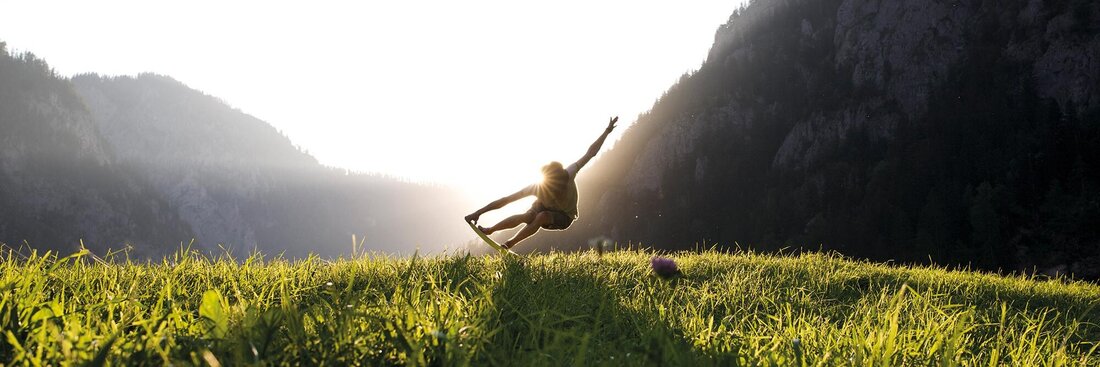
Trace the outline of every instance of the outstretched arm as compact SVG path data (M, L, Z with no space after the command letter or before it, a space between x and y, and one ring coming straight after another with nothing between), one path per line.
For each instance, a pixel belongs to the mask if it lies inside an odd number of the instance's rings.
M578 171L592 159L599 151L608 136L613 130L618 119L617 116L610 119L608 125L603 133L590 147L584 156L574 163L577 171Z
M504 207L504 206L524 197L532 194L528 187L505 197L495 200L484 207L465 217L465 221L476 224L481 214Z

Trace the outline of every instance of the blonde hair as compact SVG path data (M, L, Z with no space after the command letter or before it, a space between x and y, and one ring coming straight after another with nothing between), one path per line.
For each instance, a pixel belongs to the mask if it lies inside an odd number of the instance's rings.
M543 166L541 170L544 178L541 189L554 196L557 196L564 193L569 175L560 162L555 161Z

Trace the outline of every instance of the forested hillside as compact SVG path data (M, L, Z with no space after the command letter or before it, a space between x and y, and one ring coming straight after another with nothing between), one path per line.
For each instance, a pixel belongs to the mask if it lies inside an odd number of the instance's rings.
M1100 276L1100 75L1100 8L1092 1L951 1L757 0L735 13L717 32L714 46L699 70L682 76L626 134L581 177L581 218L570 232L541 238L541 246L574 247L600 236L659 247L688 248L698 244L776 249L784 247L819 248L872 259L971 265L982 269L1065 271L1091 279Z
M413 184L375 175L358 174L323 166L267 123L166 76L145 74L134 77L106 77L84 74L71 79L58 77L44 61L30 54L10 55L5 52L0 59L0 140L1 180L0 242L16 248L26 244L39 249L75 250L81 239L94 251L132 247L137 257L176 251L182 243L204 251L221 252L223 247L242 254L253 250L296 257L311 254L334 256L352 252L352 235L358 238L357 249L405 253L438 251L471 236L458 220L468 208L463 196L451 189Z
M99 130L118 154L119 160L141 172L174 206L195 231L199 242L206 246L228 243L238 248L286 251L298 257L312 252L327 256L350 252L352 234L366 239L366 248L410 253L421 245L423 250L437 250L446 245L455 245L468 233L455 218L460 218L465 206L459 205L463 196L444 188L420 186L372 175L348 174L345 170L325 167L293 145L290 140L267 123L231 107L223 101L190 88L166 76L145 74L134 77L105 77L83 74L72 81L92 112ZM432 227L433 231L420 231L421 226ZM366 160L386 157L361 157Z
M128 244L135 245L134 255L151 255L172 251L193 236L190 229L163 198L139 175L117 162L110 146L100 136L90 114L67 80L57 76L44 61L28 53L11 55L0 41L0 209L0 242L16 248L28 243L40 249L55 249L70 252L80 248L81 243L94 250L119 249Z

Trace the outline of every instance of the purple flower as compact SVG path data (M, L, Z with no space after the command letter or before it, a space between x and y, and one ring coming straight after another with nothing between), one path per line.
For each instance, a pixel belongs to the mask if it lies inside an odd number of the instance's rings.
M669 277L682 274L678 268L677 264L671 259L658 256L651 257L651 267L656 274L663 277Z

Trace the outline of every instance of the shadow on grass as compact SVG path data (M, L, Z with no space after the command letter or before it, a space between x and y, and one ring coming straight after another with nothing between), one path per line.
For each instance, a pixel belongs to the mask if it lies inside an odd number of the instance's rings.
M623 306L619 300L625 293L609 287L603 274L579 267L569 266L543 258L538 260L506 260L502 267L500 279L490 293L496 308L495 333L489 341L493 345L487 349L497 352L484 355L486 363L512 365L706 365L718 363L693 347L684 336L653 316Z

